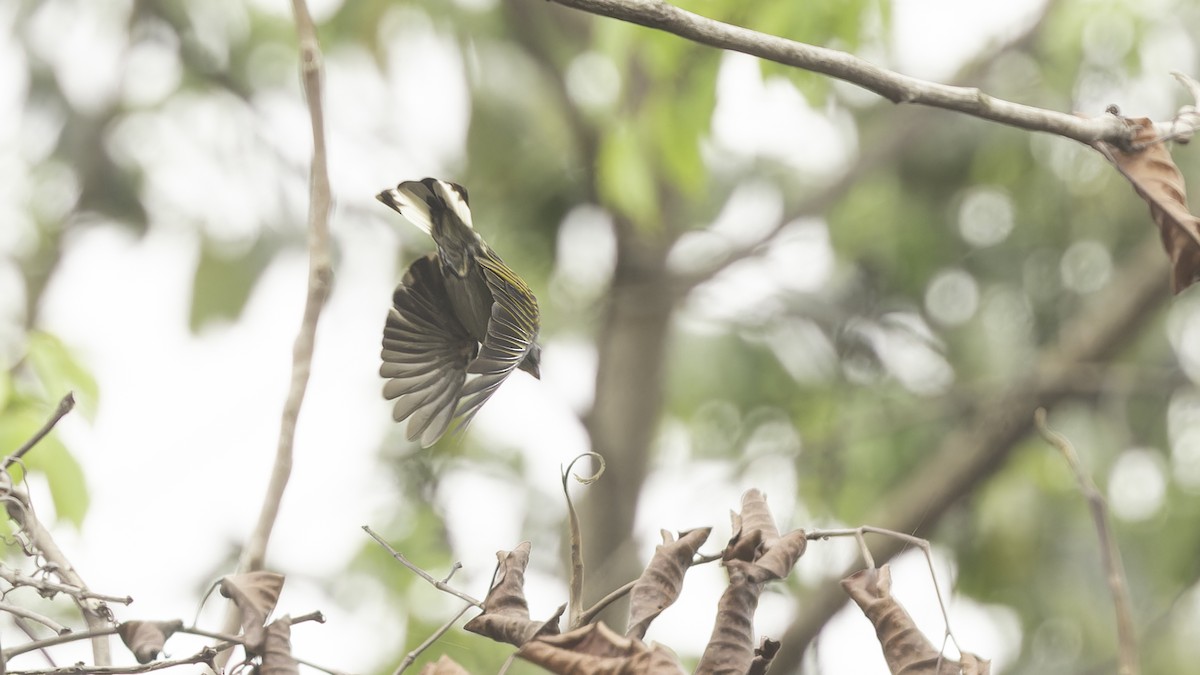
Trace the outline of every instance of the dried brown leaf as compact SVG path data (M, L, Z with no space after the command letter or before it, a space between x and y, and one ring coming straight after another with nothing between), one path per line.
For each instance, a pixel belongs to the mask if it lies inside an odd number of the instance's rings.
M786 577L806 549L807 544L806 533L802 530L794 530L786 535L776 538L771 544L764 543L764 552L755 560L755 564L767 570L778 580Z
M602 623L587 625L560 635L539 637L526 643L517 651L517 656L554 673L568 673L572 675L677 675L684 672L676 655L667 648L657 644L649 646L636 638L621 636Z
M179 620L170 621L127 621L119 625L117 631L126 646L133 654L140 664L145 664L151 662L162 652L166 640L183 627L183 622Z
M757 578L764 575L764 570L756 565L739 560L730 560L725 563L729 576L729 584L719 600L716 620L711 637L696 669L695 674L747 672L754 658L753 633L753 619L765 580Z
M566 608L561 608L556 615L547 621L535 621L530 619L526 600L524 596L524 573L529 561L531 542L523 542L511 552L497 551L498 563L492 586L485 600L483 613L467 622L464 629L488 637L494 640L520 646L540 633L558 634L558 618Z
M681 591L685 575L698 549L708 538L712 528L700 528L681 533L677 541L667 532L663 532L664 544L657 547L654 555L630 592L630 610L627 635L641 639L652 621L666 608L675 602Z
M877 570L869 569L860 571L842 580L841 585L875 627L878 638L891 672L918 675L959 675L962 670L961 664L940 654L917 628L910 615L890 594L891 581L889 565L885 565Z
M220 593L233 601L240 611L242 628L247 650L256 653L260 652L264 636L264 625L267 617L275 608L285 580L284 575L265 571L259 571L242 574L230 575L222 578L219 585Z
M1161 238L1172 264L1172 288L1174 293L1179 293L1200 278L1200 219L1191 213L1187 203L1185 181L1163 141L1157 138L1153 122L1149 118L1125 119L1126 125L1139 128L1132 142L1135 149L1127 152L1109 144L1102 144L1102 150L1131 184L1136 192L1148 205L1153 219L1160 231Z
M770 546L773 541L779 537L779 533L766 501L765 495L759 489L750 489L742 496L742 509L740 513L731 514L733 525L733 535L722 556L724 560L735 560L752 561L760 555L760 547Z
M973 653L965 652L961 656L960 661L962 668L962 675L990 675L990 660L983 659Z
M291 621L289 616L285 615L270 623L265 629L266 635L260 671L261 675L298 675L298 663L291 653L290 635Z
M468 671L448 656L443 655L435 662L426 663L419 672L419 675L471 675Z

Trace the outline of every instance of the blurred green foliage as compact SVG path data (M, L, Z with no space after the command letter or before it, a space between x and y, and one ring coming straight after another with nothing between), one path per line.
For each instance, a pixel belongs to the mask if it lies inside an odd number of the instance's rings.
M0 374L0 447L6 456L32 439L54 414L61 397L73 391L77 413L92 419L96 411L98 392L95 380L56 336L40 331L31 331L27 336L23 366L9 373ZM15 481L22 481L27 471L44 476L47 481L57 518L76 527L82 526L89 502L88 487L82 469L55 432L51 431L32 451L8 470ZM5 520L5 533L9 523Z

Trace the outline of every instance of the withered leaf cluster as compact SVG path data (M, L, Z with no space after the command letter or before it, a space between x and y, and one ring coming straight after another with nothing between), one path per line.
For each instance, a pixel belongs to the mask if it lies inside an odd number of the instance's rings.
M628 628L623 635L601 622L588 623L586 618L562 634L558 623L565 610L565 604L546 620L531 619L524 593L525 571L530 559L531 545L526 541L511 551L498 551L498 564L482 613L466 624L466 630L519 647L515 655L554 673L577 675L676 675L685 671L678 657L664 645L642 642L652 622L680 597L686 572L695 564L721 559L728 576L728 585L719 601L712 635L694 672L699 674L738 673L765 675L781 643L764 637L755 643L753 620L761 593L769 582L785 579L807 548L808 535L801 529L780 533L763 494L754 488L743 495L740 511L731 513L732 536L718 556L699 556L699 549L708 539L712 528L696 529L673 535L665 530L652 558L630 589ZM875 626L886 659L893 673L941 675L987 675L990 663L966 652L956 661L943 656L916 628L907 612L892 598L890 574L887 566L858 573L844 580L842 585ZM465 675L467 671L446 656L423 667L421 675ZM594 617L594 609L578 613L581 617Z
M240 612L241 639L248 657L261 659L260 672L276 675L298 674L298 665L291 653L290 637L291 617L284 615L267 624L267 619L275 608L284 584L284 576L276 573L262 571L223 577L218 586L220 593L231 600ZM139 663L146 664L155 660L163 651L166 641L177 632L185 629L181 620L167 621L127 621L118 626L118 634ZM217 652L207 647L201 654L210 665Z
M663 542L631 589L628 629L623 636L603 623L582 625L560 635L558 623L566 605L545 621L531 619L524 596L524 572L529 560L531 545L526 541L511 552L498 552L499 562L491 590L484 602L484 612L467 623L466 629L496 640L518 646L517 656L555 673L590 675L597 673L639 675L679 674L685 671L676 655L665 646L641 641L652 622L681 595L686 571L695 563L698 550L709 538L711 527L682 532L677 537L663 531ZM762 493L755 489L744 494L741 512L732 514L734 534L721 556L731 580L719 604L712 637L695 672L764 672L779 644L768 640L755 647L752 625L758 597L767 582L785 578L806 547L804 531L796 530L780 536ZM444 658L421 671L426 674L459 672Z

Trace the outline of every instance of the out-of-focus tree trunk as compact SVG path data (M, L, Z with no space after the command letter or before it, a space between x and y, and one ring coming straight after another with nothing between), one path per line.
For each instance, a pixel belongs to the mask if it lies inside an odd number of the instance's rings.
M637 576L640 570L639 558L630 538L637 510L640 490L647 476L653 438L662 412L664 393L664 364L673 304L665 279L665 245L646 241L632 232L628 223L618 223L619 240L617 265L597 337L598 369L593 408L586 420L593 450L601 454L608 464L604 478L590 488L583 505L585 560L588 572L587 593L589 603ZM615 611L607 619L611 621L622 614Z

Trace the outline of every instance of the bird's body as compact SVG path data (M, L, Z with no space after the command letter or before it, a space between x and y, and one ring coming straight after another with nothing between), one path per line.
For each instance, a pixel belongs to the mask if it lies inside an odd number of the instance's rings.
M408 420L408 438L428 447L444 434L456 417L465 425L514 369L522 369L539 378L540 348L536 341L539 325L538 305L530 289L474 231L466 190L457 184L429 178L418 181L407 181L376 196L432 236L438 250L415 261L396 290L384 330L381 375L388 379L383 396L395 400L393 416L396 421Z

